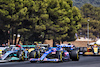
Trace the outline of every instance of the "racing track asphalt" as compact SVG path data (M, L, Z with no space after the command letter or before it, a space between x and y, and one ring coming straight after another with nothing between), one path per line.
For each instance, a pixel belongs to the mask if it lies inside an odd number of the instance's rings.
M30 63L29 61L21 62L10 62L4 63L0 63L0 67L100 67L100 56L80 56L80 60L78 61L71 61L59 63L38 63L40 62L34 63Z

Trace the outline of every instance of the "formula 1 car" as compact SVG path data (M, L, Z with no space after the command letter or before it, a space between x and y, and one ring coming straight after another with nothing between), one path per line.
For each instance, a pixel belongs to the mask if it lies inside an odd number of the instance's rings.
M80 48L83 53L84 56L88 55L95 56L100 55L100 49L99 45L95 44L93 45L88 45L88 47L84 47L82 48L84 49Z
M6 51L2 57L1 55L0 62L12 61L19 60L25 61L23 60L28 60L28 51L27 51L21 47L21 48L13 46L14 47L9 47L9 50ZM7 49L8 49L8 48L7 47Z
M49 61L56 62L60 62L58 61L62 62L63 61L67 61L71 59L74 61L78 61L79 60L78 51L79 50L75 50L77 49L71 51L70 54L67 50L63 49L60 45L56 47L49 47L48 50L43 53L41 52L37 49L36 49L29 54L29 59L30 57L29 61L32 62L30 63L39 61L42 62ZM70 47L72 46L67 46Z

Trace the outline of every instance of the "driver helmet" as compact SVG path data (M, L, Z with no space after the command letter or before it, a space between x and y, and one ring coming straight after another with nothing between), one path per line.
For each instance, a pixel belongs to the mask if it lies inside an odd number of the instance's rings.
M94 45L97 45L95 42Z
M38 43L36 42L34 42L34 45L38 45Z
M68 42L68 45L71 45L71 42Z
M21 45L17 44L16 43L16 47L22 48L21 47Z

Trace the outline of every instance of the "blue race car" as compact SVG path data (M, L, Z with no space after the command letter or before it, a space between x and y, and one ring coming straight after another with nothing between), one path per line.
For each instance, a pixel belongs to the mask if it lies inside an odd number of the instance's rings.
M7 61L11 61L20 60L25 61L23 60L28 60L28 50L27 52L24 48L20 47L13 46L13 47L6 48L8 49L5 51L6 52L2 54L4 55L0 58L0 62L2 62L5 61L3 62Z
M65 51L64 47L62 48L60 44L59 46L55 47L49 47L48 50L47 50L44 52L40 52L40 50L38 49L36 49L29 54L29 60L30 62L34 62L41 61L39 62L49 61L58 62L61 61L59 62L66 61L67 61L71 59L74 61L78 61L79 59L78 50L75 49L70 52L70 54L66 49ZM66 47L70 47L72 46L68 46Z

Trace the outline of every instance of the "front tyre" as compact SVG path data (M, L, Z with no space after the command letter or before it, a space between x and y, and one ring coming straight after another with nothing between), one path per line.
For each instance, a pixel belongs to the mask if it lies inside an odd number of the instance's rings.
M29 58L36 58L36 53L37 52L33 51L29 53Z
M20 60L24 61L25 59L25 52L20 50L18 52L18 56Z
M79 61L79 50L72 50L70 56L70 57L72 60L73 61Z
M57 51L57 55L60 63L61 62L63 61L62 55L63 57L63 51Z
M87 47L83 47L83 56L85 56L85 52L87 52Z

